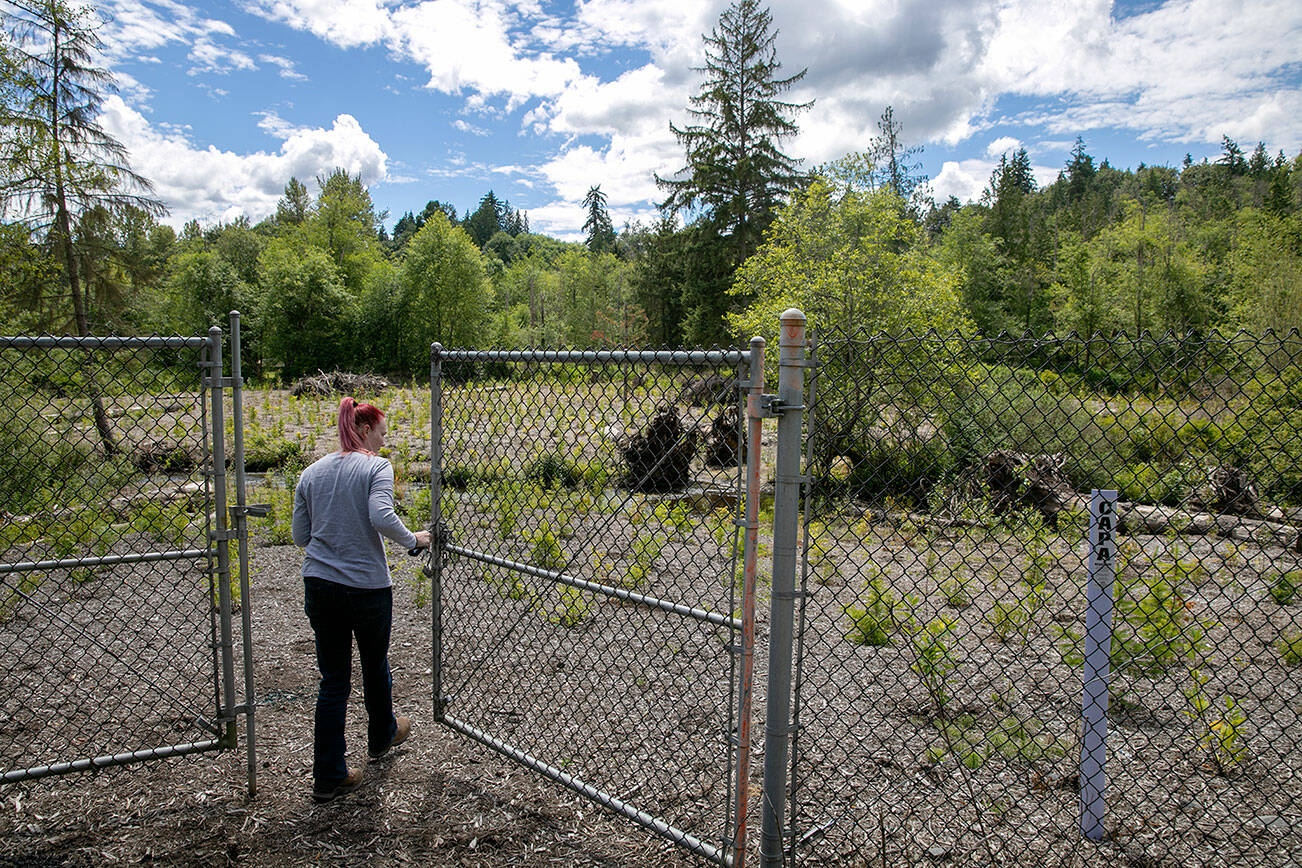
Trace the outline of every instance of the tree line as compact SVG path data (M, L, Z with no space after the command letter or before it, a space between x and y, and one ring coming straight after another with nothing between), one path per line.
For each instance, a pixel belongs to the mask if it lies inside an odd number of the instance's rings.
M125 150L97 124L112 76L92 64L99 48L89 10L61 0L9 0L3 41L0 256L0 312L16 331L201 333L234 308L245 313L252 370L286 379L334 366L416 375L427 367L430 341L453 345L630 345L734 344L754 333L772 333L777 311L794 304L805 309L813 325L882 330L1206 332L1211 329L1302 327L1302 153L1291 159L1259 142L1249 154L1227 137L1217 160L1121 169L1094 158L1080 138L1054 183L1038 186L1025 148L1003 155L978 202L932 201L919 157L888 105L864 150L810 169L781 150L808 104L783 99L806 71L783 75L769 12L755 0L734 1L705 39L706 59L686 123L671 125L686 157L680 172L656 179L665 195L657 222L614 227L599 184L585 195L584 243L563 242L531 231L527 214L488 191L471 211L438 199L402 214L388 233L361 177L337 168L309 181L290 178L274 213L263 220L169 228L146 180L131 172Z

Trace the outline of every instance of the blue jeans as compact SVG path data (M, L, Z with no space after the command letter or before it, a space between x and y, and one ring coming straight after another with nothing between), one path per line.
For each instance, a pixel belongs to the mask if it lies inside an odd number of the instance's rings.
M347 776L345 726L347 705L351 687L352 644L355 636L361 664L364 697L368 720L368 748L375 752L387 747L396 733L396 723L392 706L392 681L388 660L392 620L392 588L360 589L313 577L305 577L305 611L315 633L317 662L321 676L315 712L313 773L316 780L330 782L341 780Z

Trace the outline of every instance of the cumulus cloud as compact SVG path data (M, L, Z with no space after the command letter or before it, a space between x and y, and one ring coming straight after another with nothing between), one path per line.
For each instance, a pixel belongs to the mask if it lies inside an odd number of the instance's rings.
M293 128L271 113L265 113L259 125L276 133L283 139L276 152L239 153L194 145L183 133L154 126L143 115L115 96L107 99L102 120L105 129L129 147L134 169L154 182L156 195L170 208L169 222L178 226L193 218L203 222L231 220L243 214L257 220L272 213L291 175L305 181L339 167L361 176L365 184L376 184L387 180L387 155L350 114L340 114L329 128Z
M996 157L1016 150L1021 147L1021 140L1010 136L1002 136L990 142L986 147L985 152L988 157Z
M998 160L980 159L967 159L958 161L944 161L940 172L930 182L933 198L938 203L942 203L950 196L954 196L964 203L977 201L990 183L991 177L998 164ZM1059 171L1056 167L1032 164L1031 171L1037 185L1042 187L1055 182Z

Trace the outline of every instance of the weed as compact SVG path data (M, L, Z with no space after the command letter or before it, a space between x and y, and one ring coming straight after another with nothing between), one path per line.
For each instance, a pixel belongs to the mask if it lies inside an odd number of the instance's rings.
M653 534L639 532L635 537L632 547L632 557L624 576L623 586L630 589L637 589L643 586L657 562L663 549L663 542Z
M946 574L939 585L942 595L949 606L959 609L966 608L972 603L969 587L972 579L972 575L961 563L953 565L946 570Z
M1185 713L1195 724L1193 739L1198 748L1204 752L1215 766L1219 774L1225 775L1240 765L1246 753L1246 732L1247 716L1231 696L1223 696L1224 713L1214 712L1215 704L1205 690L1210 678L1196 669L1190 671L1190 684L1182 689L1187 705Z
M810 573L819 585L839 585L842 580L838 562L833 558L832 545L836 541L822 522L810 521L805 537L807 561Z
M956 647L958 639L958 620L941 616L910 635L910 644L914 657L911 667L919 677L934 706L938 717L945 717L952 697L948 679L957 666Z
M1302 584L1302 571L1290 571L1275 576L1268 586L1269 595L1276 603L1282 606L1289 605L1293 600L1299 588Z
M6 589L0 599L0 624L6 624L15 617L21 606L23 600L39 587L42 581L42 576L37 573L28 573L20 576L17 583L12 590Z
M529 537L528 542L530 549L530 559L532 564L547 570L558 571L565 566L566 561L557 536L550 527L544 524Z
M1277 649L1284 663L1289 666L1295 666L1302 665L1302 632L1291 631L1282 635L1277 645Z
M591 614L593 606L588 594L579 589L567 585L563 585L558 588L559 600L558 605L553 608L551 615L551 620L560 626L570 629L577 627Z
M892 643L892 634L905 627L911 620L902 604L882 579L878 577L870 580L862 597L864 606L850 606L845 610L851 621L851 628L845 637L856 644L871 646L884 646Z

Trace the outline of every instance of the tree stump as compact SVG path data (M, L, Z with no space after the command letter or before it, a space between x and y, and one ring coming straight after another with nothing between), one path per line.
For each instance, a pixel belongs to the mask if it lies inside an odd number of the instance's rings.
M696 450L696 432L684 426L675 406L664 406L649 421L645 429L632 437L620 450L626 465L625 483L631 491L646 493L663 493L677 491L686 487L690 478L690 465Z
M1035 509L1052 525L1056 525L1057 515L1073 502L1076 495L1065 473L1066 456L1061 454L1040 454L1031 456L1009 450L995 450L984 459L985 478L993 511L998 515L1020 509Z
M1260 511L1260 503L1257 489L1247 472L1237 467L1226 465L1210 465L1202 468L1202 479L1192 487L1189 498L1190 507L1210 512L1246 516L1258 515Z
M707 466L721 468L735 467L739 461L742 435L740 410L736 404L729 404L714 419L707 434L704 461Z

